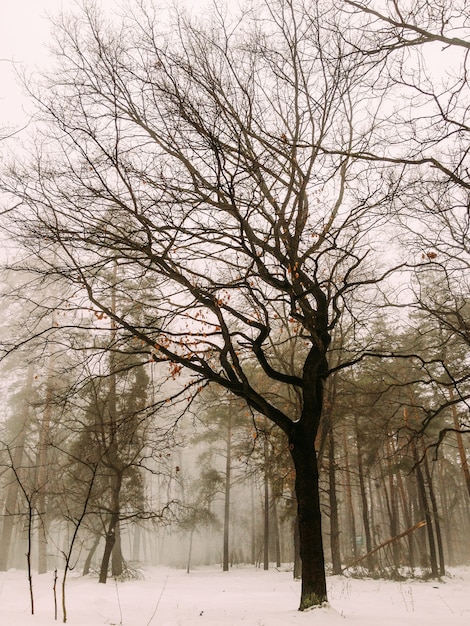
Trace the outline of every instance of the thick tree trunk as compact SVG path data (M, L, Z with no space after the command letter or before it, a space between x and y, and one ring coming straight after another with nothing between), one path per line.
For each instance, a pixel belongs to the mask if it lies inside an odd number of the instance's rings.
M302 410L300 419L292 423L286 434L288 435L289 447L295 470L295 488L299 526L300 556L302 564L302 584L299 610L303 610L327 603L327 594L321 520L318 463L315 441L318 433L323 409L323 389L328 370L328 364L325 355L330 339L328 333L324 332L316 336L316 341L306 358L303 369ZM327 323L327 307L315 322L316 330ZM322 308L325 303L318 292L318 307Z
M300 610L320 605L327 601L327 595L322 535L317 457L314 445L314 438L305 437L300 428L295 436L291 437L290 448L296 472L295 486L297 499L300 543L300 554L302 565L302 582Z

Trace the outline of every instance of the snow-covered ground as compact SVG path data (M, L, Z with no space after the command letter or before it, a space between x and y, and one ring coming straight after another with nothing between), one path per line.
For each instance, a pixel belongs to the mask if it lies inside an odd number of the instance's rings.
M120 626L230 626L287 626L291 625L348 626L456 626L470 623L470 568L453 569L443 581L417 581L393 582L381 580L359 580L340 576L328 578L330 606L301 613L297 609L300 584L293 580L291 572L271 570L267 572L249 567L233 569L226 574L215 568L199 569L188 574L180 570L164 568L147 568L143 580L119 583L110 580L102 586L93 578L71 577L67 584L67 623L74 626L98 626L104 624ZM58 621L54 622L53 574L34 576L35 616L30 615L27 579L23 571L0 572L0 626L48 626L62 622L60 603L60 584L58 584Z

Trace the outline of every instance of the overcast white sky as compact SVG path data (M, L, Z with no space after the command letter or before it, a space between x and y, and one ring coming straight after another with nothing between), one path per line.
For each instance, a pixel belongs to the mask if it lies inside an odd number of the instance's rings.
M15 75L13 61L20 68L25 65L31 73L35 68L47 66L49 56L47 47L50 42L50 30L51 26L48 16L59 13L61 9L66 10L72 9L77 3L73 0L0 0L0 128L7 126L16 126L25 122L27 117L24 112L25 100ZM98 0L98 4L108 7L120 4L119 0Z
M49 54L47 47L51 39L50 34L51 26L48 16L56 14L62 10L72 10L78 3L74 0L0 0L0 130L6 127L18 127L24 125L28 118L27 111L28 103L16 78L14 69L15 65L20 71L23 66L33 75L35 68L47 67ZM434 48L430 47L426 49L427 55L431 55L433 59L432 65L448 64L447 58L452 53L447 51L443 54L442 45ZM98 5L110 11L118 11L122 2L118 0L96 0ZM186 0L187 6L193 8L201 7L203 0Z
M57 14L62 10L67 11L73 9L81 1L71 0L0 0L0 129L9 126L17 126L23 124L28 119L24 109L27 104L15 74L13 60L18 68L25 67L33 74L35 68L47 66L49 56L47 47L50 42L50 34L51 26L48 16ZM109 11L119 11L120 6L124 3L120 0L95 0L98 5ZM185 4L189 7L198 10L205 0L186 0Z
M20 68L24 63L33 70L35 65L47 64L47 45L50 26L46 14L60 11L62 6L73 5L72 0L0 0L0 127L17 125L25 120L25 116L23 112L24 104L21 88L17 83L14 70L13 61Z

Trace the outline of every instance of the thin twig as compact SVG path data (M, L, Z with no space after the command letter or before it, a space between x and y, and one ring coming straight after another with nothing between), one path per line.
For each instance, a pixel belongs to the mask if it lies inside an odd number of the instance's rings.
M119 626L123 626L122 615L122 609L120 601L120 597L119 594L117 577L114 577L115 583L116 592L118 604L120 615L120 619Z
M151 623L156 614L159 605L166 586L169 574L167 574L158 599L156 604L153 613L150 618L146 625L146 626L150 626Z

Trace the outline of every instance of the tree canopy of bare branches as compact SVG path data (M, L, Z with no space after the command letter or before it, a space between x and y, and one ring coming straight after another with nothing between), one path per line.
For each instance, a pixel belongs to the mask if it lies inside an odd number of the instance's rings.
M18 266L64 283L63 304L79 311L86 307L114 321L116 349L145 355L148 362L167 363L174 378L184 369L186 385L217 384L241 399L284 431L295 468L302 565L301 609L324 603L326 596L315 441L322 413L324 383L329 374L328 350L332 333L354 290L370 288L393 271L377 263L373 271L368 262L374 255L374 230L382 224L390 196L385 192L378 164L388 157L378 152L383 137L375 130L382 98L370 92L380 66L366 60L347 30L347 23L325 1L266 0L250 11L233 17L216 10L211 18L196 20L176 11L169 26L155 7L144 4L118 24L108 24L90 4L76 17L63 17L56 22L56 69L31 91L43 121L32 159L13 166L4 186L18 201L10 227L29 254ZM296 357L290 365L277 359L276 347L296 337ZM278 395L297 398L297 403L280 405L259 382L259 374L282 390ZM430 161L426 155L407 155L408 160ZM357 10L360 3L346 3Z

